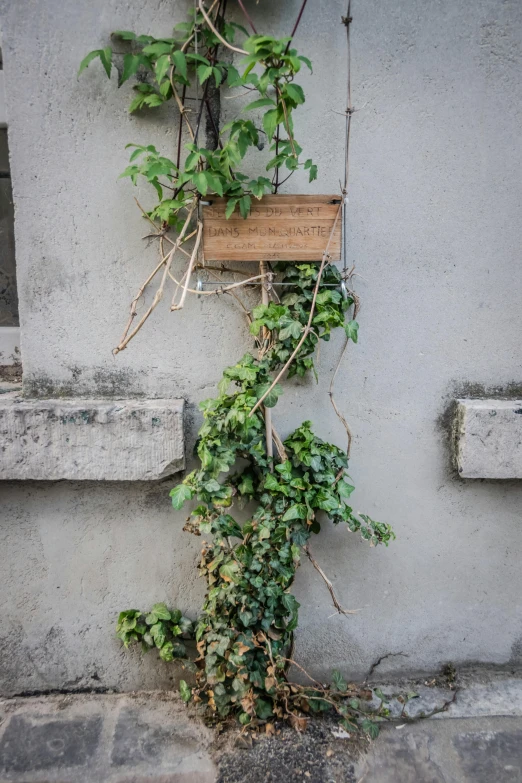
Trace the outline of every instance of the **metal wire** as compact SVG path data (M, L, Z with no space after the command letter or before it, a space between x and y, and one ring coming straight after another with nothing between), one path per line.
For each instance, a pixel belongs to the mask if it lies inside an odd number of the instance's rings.
M198 291L204 286L214 286L218 289L223 286L234 285L238 281L222 281L218 282L214 281L206 281L198 278L196 287ZM328 287L343 289L343 280L339 283L321 284L321 288ZM282 282L272 281L271 286L294 286L297 284L290 282ZM255 282L245 283L245 286L258 286L261 284L257 281Z

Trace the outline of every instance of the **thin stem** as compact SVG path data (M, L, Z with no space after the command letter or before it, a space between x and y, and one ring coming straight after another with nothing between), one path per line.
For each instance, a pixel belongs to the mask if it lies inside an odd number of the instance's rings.
M308 0L303 0L303 2L293 29L290 38L285 49L285 54L287 54L290 46L291 41L296 33L298 27L306 5Z
M275 169L274 192L277 194L280 185L279 180L279 167L280 166L276 165ZM280 130L280 125L278 124L276 129L275 148L276 157L279 152Z
M179 172L181 158L182 133L182 128L183 124L180 117L179 127L178 131L177 152L176 165ZM185 106L186 96L186 92L187 86L183 85L181 100L184 107Z
M254 33L255 34L257 34L257 31L252 20L245 7L242 1L243 0L238 0L238 3L243 13Z
M179 111L182 119L186 122L187 128L191 137L191 138L194 143L195 137L194 132L191 125L187 115L185 106L180 98L175 86L173 79L173 73L175 69L175 66L173 66L170 71L170 81L173 92L174 97L178 106Z
M342 607L337 598L334 591L333 585L322 569L312 555L308 545L303 548L309 560L320 575L325 583L331 596L334 606L339 614L347 615L350 614L355 614L360 610L346 610Z

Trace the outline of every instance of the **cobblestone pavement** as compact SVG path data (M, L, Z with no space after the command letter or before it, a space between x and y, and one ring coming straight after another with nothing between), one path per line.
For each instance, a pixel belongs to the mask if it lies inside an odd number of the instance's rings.
M192 717L174 693L78 694L12 698L0 701L0 783L215 783L387 783L522 783L522 678L504 675L492 676L483 673L479 681L465 680L448 710L430 719L411 722L398 720L384 725L379 738L370 744L363 737L341 737L337 723L330 717L314 720L302 735L284 726L276 736L238 742L236 730L218 734ZM451 690L420 684L415 689L420 695L411 702L412 715L428 714L448 700Z

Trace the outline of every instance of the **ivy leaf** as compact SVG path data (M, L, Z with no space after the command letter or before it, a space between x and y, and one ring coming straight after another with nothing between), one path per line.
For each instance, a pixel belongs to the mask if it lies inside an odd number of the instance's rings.
M235 583L239 582L239 578L240 566L235 560L231 560L220 567L219 573L221 577L225 582L230 583Z
M279 332L279 339L283 341L292 336L295 339L299 338L304 328L300 322L294 319L287 319L281 319L281 325L282 327Z
M171 490L170 495L172 502L173 507L177 510L181 509L185 501L189 500L193 497L193 493L191 489L187 486L182 483L175 487Z
M173 642L166 642L160 649L159 653L159 657L165 662L169 662L173 660Z
M332 682L337 691L343 692L343 693L347 691L347 684L345 680L341 674L337 669L332 672Z
M290 521L296 519L307 519L307 510L306 505L302 504L294 504L287 510L282 519L282 521Z
M356 344L358 340L358 330L359 326L356 321L353 320L343 325L346 333L346 336L350 339Z
M369 735L371 739L376 739L379 734L379 726L375 723L368 719L362 720L361 726L362 730Z
M273 715L272 705L268 701L258 698L255 703L255 710L257 715L259 719L263 720L267 719Z
M180 680L179 685L181 698L185 703L189 702L192 696L192 690L188 684L184 680Z
M240 620L245 627L248 627L251 622L253 618L253 616L252 612L248 611L244 610L246 611L241 611L239 612L239 616Z
M175 50L172 55L176 69L181 76L186 79L187 77L187 61L184 53L180 50Z
M274 407L277 403L278 398L284 392L281 386L278 382L264 399L263 404L268 408ZM271 387L271 381L266 383L257 385L253 388L258 400L263 396L263 394Z
M280 487L277 479L272 473L268 473L265 479L264 488L272 492L274 491L278 491Z
M288 611L288 612L292 613L296 612L300 605L293 594L289 593L284 593L281 598L282 603Z
M166 640L166 636L165 627L162 622L158 622L150 627L150 633L154 641L157 648L161 649Z
M290 461L291 460L287 460L280 464L276 465L275 470L279 472L285 481L290 481L292 477L292 465Z
M167 607L164 603L156 603L152 608L151 612L155 614L158 619L165 620L171 620L171 614Z
M354 491L355 487L349 484L343 479L338 482L337 489L339 496L343 498L349 498L353 491Z
M250 333L256 336L258 335L260 330L264 324L264 320L258 319L252 322L250 326Z

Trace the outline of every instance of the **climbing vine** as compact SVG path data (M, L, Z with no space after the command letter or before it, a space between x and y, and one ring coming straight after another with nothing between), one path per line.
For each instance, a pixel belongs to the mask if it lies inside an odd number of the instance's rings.
M343 612L328 581L310 553L309 541L328 517L334 524L344 524L372 545L387 544L394 536L390 526L354 512L349 500L354 489L347 474L348 452L319 438L307 420L283 441L271 423L270 411L282 393L281 377L316 373L314 358L320 340L329 341L332 329L343 328L347 342L358 342L357 296L346 287L348 281L330 261L327 244L321 264L304 263L283 266L279 282L274 270L202 294L231 293L238 299L246 313L256 349L225 370L216 397L200 403L203 419L196 447L200 465L169 493L177 511L188 501L198 501L183 529L204 538L199 571L209 586L201 614L195 623L159 602L147 613L134 609L121 612L116 632L126 647L140 641L145 650L156 648L164 661L177 660L196 676L194 686L181 681L181 697L203 706L208 715L234 715L244 726L272 726L272 719L285 718L301 729L307 713L335 708L347 728L359 725L373 736L378 729L365 709L365 693L335 673L328 688L312 680L305 687L289 680L299 605L291 589L303 553L313 561L330 588L337 610ZM249 34L242 26L225 20L226 0L216 0L207 8L201 0L189 22L176 26L173 37L159 39L122 30L113 37L130 45L132 50L116 56L110 47L93 51L81 62L80 73L97 57L109 77L116 66L120 85L136 76L130 112L152 109L174 99L181 117L176 161L162 155L152 146L131 145L130 164L122 174L136 183L142 176L156 189L157 204L143 215L154 226L161 259L132 301L129 321L115 353L124 349L161 300L167 280L174 282L173 311L183 306L197 262L202 227L198 215L200 200L214 195L227 198L226 218L237 210L246 219L253 200L278 191L282 168L290 176L300 167L308 171L310 182L318 176L312 158L301 160L302 150L294 135L293 113L306 99L295 78L303 66L312 70L312 63L291 46L292 39ZM208 94L224 85L257 95L242 111L247 114L263 109L262 120L236 118L217 133L215 149L205 148L198 141L204 108L216 132L218 124ZM239 171L248 150L268 143L273 154L263 175L254 179ZM237 296L237 288L254 283L266 286L272 295L251 312ZM154 277L161 271L161 279L150 306L134 326L138 304ZM221 47L245 55L240 69L218 56ZM173 258L181 252L188 258L186 272L177 278L171 271ZM195 86L202 92L197 111L187 110L188 89ZM234 508L249 510L247 522L240 522L234 515ZM183 162L181 125L189 137ZM184 642L194 638L197 652L195 659ZM239 48L235 40L238 33L247 37ZM279 283L284 291L280 298L272 292ZM190 252L183 248L191 240Z

